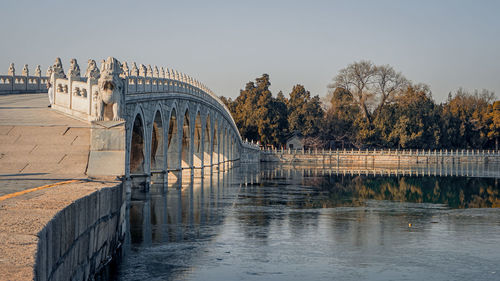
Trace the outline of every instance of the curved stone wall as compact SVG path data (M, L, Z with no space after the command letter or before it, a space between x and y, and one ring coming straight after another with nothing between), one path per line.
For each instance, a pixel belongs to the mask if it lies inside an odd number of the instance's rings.
M126 230L126 207L124 191L121 183L113 187L103 188L75 201L57 213L38 234L39 238L34 269L34 280L44 281L53 280L93 280L93 276L105 267L111 260L124 241Z

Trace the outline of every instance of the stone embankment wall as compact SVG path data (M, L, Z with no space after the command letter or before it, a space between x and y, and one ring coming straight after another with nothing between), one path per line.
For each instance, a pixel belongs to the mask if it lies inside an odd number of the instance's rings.
M126 227L125 214L126 206L123 183L113 187L103 188L77 200L57 213L39 233L38 245L34 270L34 280L44 281L49 280L92 280L95 274L104 268L111 260L125 239Z
M255 149L255 147L251 146L247 146L245 142L242 146L242 148L240 156L240 162L243 163L259 163L261 154L260 151Z
M392 165L444 163L463 163L467 162L484 163L500 163L500 151L486 150L436 150L432 151L428 150L405 150L403 151L393 150L323 150L319 151L289 150L263 150L260 157L262 162L274 162L289 163L302 162L332 164L371 164Z

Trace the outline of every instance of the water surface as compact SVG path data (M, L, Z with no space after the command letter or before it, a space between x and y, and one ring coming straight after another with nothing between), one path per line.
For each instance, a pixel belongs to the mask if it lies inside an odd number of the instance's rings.
M412 175L387 176L341 172L321 167L242 166L225 173L205 173L204 178L197 178L178 187L153 186L149 193L134 191L130 209L131 233L131 246L118 272L117 280L426 280L500 280L500 194L498 177L482 178L466 176Z

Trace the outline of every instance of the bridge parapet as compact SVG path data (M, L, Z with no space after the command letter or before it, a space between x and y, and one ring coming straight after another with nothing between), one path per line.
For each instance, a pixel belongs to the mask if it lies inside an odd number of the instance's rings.
M92 143L89 161L89 174L111 174L154 178L156 182L169 173L178 173L182 171L198 169L214 165L229 165L230 161L259 162L260 158L259 144L243 141L231 113L224 103L204 84L185 74L166 68L133 63L130 70L127 64L110 57L98 68L94 60L89 60L85 77L81 77L78 63L73 59L66 77L60 59L56 59L51 74L51 81L54 91L54 109L92 123ZM112 171L102 167L109 167L108 163L121 163L126 162L126 166ZM112 140L123 139L119 144Z
M133 63L131 69L110 56L99 68L94 60L89 60L85 76L81 75L77 60L73 58L66 74L61 60L57 58L45 77L51 84L53 95L52 109L59 111L81 120L91 123L90 150L87 173L92 176L123 175L127 177L142 177L157 182L165 182L168 177L182 178L187 171L191 176L201 169L218 165L218 170L231 166L233 161L252 162L259 162L260 158L259 144L243 141L235 122L225 104L204 84L187 75L171 69ZM10 73L11 77L15 77L13 64ZM28 75L27 66L23 75Z
M237 128L233 118L227 106L219 99L215 93L202 83L195 79L183 73L173 70L168 69L159 71L157 66L154 66L155 71L147 70L145 66L141 65L141 71L137 70L136 62L132 63L132 70L128 70L128 65L126 62L120 65L122 71L120 76L124 81L125 85L124 94L126 101L128 96L135 95L162 93L178 93L191 95L207 101L211 101L215 106L222 107L224 114L230 121L235 128ZM62 70L59 58L56 62L52 68L61 68L62 73L57 74L54 70L51 79L54 89L54 108L81 119L92 122L95 118L95 105L96 100L95 95L98 90L98 79L100 72L96 65L94 60L89 60L85 78L80 76L78 63L73 58L70 71L74 68L78 68L78 73L67 78ZM101 69L104 67L104 62L102 62ZM239 137L241 137L238 130L236 130ZM150 65L147 69L152 69Z
M26 93L43 92L47 92L47 88L46 85L48 80L48 76L42 76L39 64L34 71L34 75L29 75L29 71L27 63L25 64L21 75L16 75L15 70L14 63L11 63L7 75L0 75L0 94Z

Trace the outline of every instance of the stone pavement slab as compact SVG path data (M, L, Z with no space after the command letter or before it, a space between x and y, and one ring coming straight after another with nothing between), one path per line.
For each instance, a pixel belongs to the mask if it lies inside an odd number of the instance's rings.
M87 178L86 173L90 144L90 124L80 121L48 108L48 101L47 94L16 94L14 95L0 95L0 196L22 190L66 180Z

